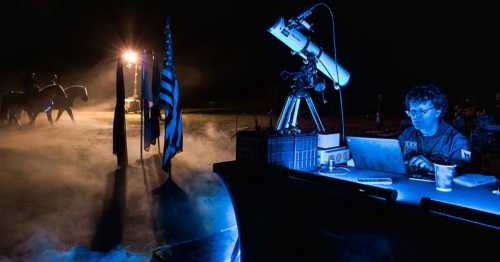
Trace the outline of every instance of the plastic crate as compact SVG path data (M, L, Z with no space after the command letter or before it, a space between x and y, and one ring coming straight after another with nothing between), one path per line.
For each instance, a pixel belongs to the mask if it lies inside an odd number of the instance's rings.
M251 131L241 131L237 133L236 152L236 160L241 161L257 161L286 167L291 169L304 170L309 170L317 168L317 148L318 138L316 133L308 133L292 135L282 135L270 133Z

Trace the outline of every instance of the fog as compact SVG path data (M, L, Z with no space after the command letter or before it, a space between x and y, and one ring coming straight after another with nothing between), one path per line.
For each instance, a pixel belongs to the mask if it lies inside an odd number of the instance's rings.
M82 258L89 255L90 250L103 252L95 255L107 256L110 251L120 255L135 253L150 256L153 249L163 244L170 244L202 238L221 232L230 232L224 241L226 249L219 252L228 252L236 237L235 219L229 196L220 178L211 171L213 163L234 159L234 126L235 116L190 114L184 114L184 150L173 159L173 173L171 181L179 187L186 196L185 201L178 201L165 209L159 205L151 191L165 184L167 176L159 167L156 145L143 154L145 166L141 168L139 145L139 115L127 115L127 136L129 165L121 181L116 170L116 159L112 152L112 112L96 111L104 107L102 103L74 110L76 121L72 123L66 113L56 125L49 125L45 116L39 117L34 126L21 128L5 126L0 128L0 210L0 231L3 235L0 239L0 260L29 260L34 257L41 258L45 257L62 258L77 254ZM121 233L103 250L103 236L112 235L114 226ZM176 216L171 212L184 211L181 216ZM117 189L119 183L123 183L123 189ZM253 119L247 118L247 126ZM114 204L118 198L119 205Z

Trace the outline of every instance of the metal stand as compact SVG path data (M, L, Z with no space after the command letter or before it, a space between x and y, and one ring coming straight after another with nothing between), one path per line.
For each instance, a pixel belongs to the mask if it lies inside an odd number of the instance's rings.
M287 97L285 104L281 112L277 123L276 130L279 131L289 131L297 133L301 131L297 127L297 120L301 99L304 98L312 115L314 121L318 132L321 133L325 133L325 129L320 119L316 109L312 100L308 92L302 88L297 89L293 89Z

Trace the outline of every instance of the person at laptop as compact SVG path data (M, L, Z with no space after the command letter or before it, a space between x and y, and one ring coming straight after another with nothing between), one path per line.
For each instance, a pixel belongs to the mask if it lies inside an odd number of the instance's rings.
M440 88L432 84L413 87L405 96L406 114L411 118L412 126L405 129L398 138L403 152L404 158L411 170L434 171L433 163L440 162L450 162L456 164L460 167L471 160L470 144L467 138L443 120L447 107L447 98L444 92Z

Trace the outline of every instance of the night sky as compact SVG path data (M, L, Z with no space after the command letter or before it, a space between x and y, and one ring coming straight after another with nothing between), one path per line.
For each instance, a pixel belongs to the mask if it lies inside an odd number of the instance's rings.
M64 83L66 75L75 76L104 61L112 61L117 51L126 46L162 51L164 38L163 33L164 16L173 16L174 57L181 86L183 107L206 107L209 101L214 101L216 106L237 107L247 110L267 110L272 107L280 109L289 84L278 76L282 70L297 71L302 59L290 54L288 48L266 31L281 15L287 19L300 13L317 1L273 1L265 4L254 1L89 1L22 0L2 7L0 24L2 28L0 80L2 90L18 83L27 72L36 71L47 80L52 72L58 73ZM377 93L384 93L387 108L392 112L400 113L404 91L417 84L434 83L448 91L452 104L463 100L462 95L468 95L484 104L492 103L499 86L495 78L496 64L495 35L498 31L494 7L471 3L437 4L432 1L402 1L396 4L383 1L329 1L335 15L338 62L351 73L351 83L344 89L346 113L368 112L375 107ZM331 53L332 47L332 29L327 10L319 7L310 18L317 32L307 34L316 43ZM329 103L320 110L334 110L337 106L337 93L329 88L326 95Z

